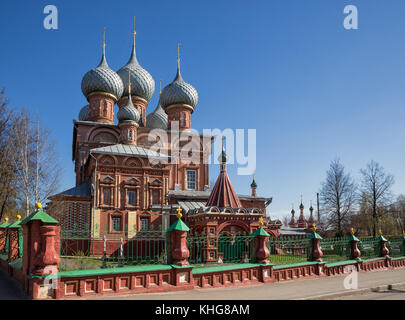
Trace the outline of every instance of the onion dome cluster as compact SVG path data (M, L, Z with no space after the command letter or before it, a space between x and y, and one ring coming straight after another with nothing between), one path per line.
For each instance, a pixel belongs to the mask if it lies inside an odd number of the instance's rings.
M155 89L155 82L151 74L140 65L136 57L135 42L135 36L136 32L134 30L133 35L133 44L130 58L126 65L121 68L118 72L113 71L108 65L105 54L105 39L103 43L103 53L101 61L97 67L92 69L86 73L82 79L81 86L82 91L87 100L92 93L101 93L108 94L114 98L115 102L119 101L123 97L128 96L129 98L125 106L121 107L117 115L119 121L133 121L138 122L140 119L140 114L135 106L133 105L131 97L138 97L148 102L153 96ZM192 85L184 81L180 72L180 59L178 55L178 60L177 73L175 79L162 90L158 105L154 111L147 116L147 126L151 128L168 129L168 121L167 108L172 105L180 104L189 106L194 110L198 103L198 92ZM79 121L89 121L89 105L85 105L79 112Z

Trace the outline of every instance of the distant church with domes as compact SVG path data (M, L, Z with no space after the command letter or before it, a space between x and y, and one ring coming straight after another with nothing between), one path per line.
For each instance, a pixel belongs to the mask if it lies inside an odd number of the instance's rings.
M98 66L84 74L81 85L82 93L89 103L78 112L78 120L73 121L72 157L76 178L75 186L49 198L48 212L59 220L63 229L88 231L94 238L107 234L131 237L143 230L166 230L176 218L176 209L180 206L185 221L193 233L252 232L258 228L261 217L265 218L268 232L273 236L277 236L281 227L281 221L271 221L266 211L273 198L257 196L257 184L253 179L251 195L242 195L235 192L226 170L227 160L224 148L220 157L221 171L214 186L209 186L209 169L208 162L215 137L206 137L197 133L200 142L198 161L184 161L179 150L187 141L171 141L176 134L186 132L191 136L197 134L191 130L191 118L199 99L197 90L183 79L180 70L180 58L178 46L177 72L173 81L161 90L157 107L148 114L148 104L155 92L155 82L151 74L139 64L136 53L134 30L132 49L129 62L116 72L109 67L106 56L104 39L101 61ZM170 141L157 151L150 147L158 141L151 133L157 130L167 133ZM117 123L115 121L115 111L118 106Z

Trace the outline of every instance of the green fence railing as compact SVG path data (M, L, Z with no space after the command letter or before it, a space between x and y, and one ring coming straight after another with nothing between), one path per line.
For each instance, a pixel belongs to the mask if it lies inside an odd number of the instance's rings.
M219 234L214 233L210 234L200 233L202 234L190 234L187 239L187 246L190 252L189 263L194 264L219 263L233 263L254 262L255 260L256 237L248 235L247 233L235 232L224 232Z
M307 262L310 255L311 249L311 242L308 238L308 236L304 237L300 236L294 236L292 237L282 237L270 238L267 242L267 246L270 252L270 256L269 261L276 265L281 265L298 263Z
M321 249L323 253L322 259L326 262L335 262L349 260L351 259L351 245L347 238L328 238L324 239L321 239L319 243Z
M405 256L405 243L403 238L402 236L400 237L388 237L386 245L389 251L389 256L392 257L401 257Z
M126 231L109 231L99 232L97 237L90 237L91 231L62 230L60 242L61 270L90 269L97 268L114 267L127 265L150 264L163 264L167 263L167 237L165 232L157 231L139 231L130 237Z
M361 253L360 259L364 260L371 259L380 257L380 253L381 251L380 246L380 242L378 238L368 237L361 237L359 238L360 242L358 243L358 247Z

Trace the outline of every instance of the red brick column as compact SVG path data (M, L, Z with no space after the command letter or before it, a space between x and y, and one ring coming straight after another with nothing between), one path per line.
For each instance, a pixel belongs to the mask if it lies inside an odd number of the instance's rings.
M270 251L267 247L266 242L270 235L263 229L264 224L264 220L263 217L260 217L259 222L259 228L249 236L257 237L256 238L256 262L258 263L265 264L269 264Z
M380 249L381 247L380 253L381 257L385 257L383 258L389 257L389 251L387 247L386 248L386 243L388 240L382 235L382 231L380 229L379 233L380 235L378 239L380 243Z
M40 227L41 246L41 250L37 254L34 261L35 265L35 269L34 274L39 275L56 274L58 271L58 267L60 260L59 252L56 251L57 233L61 232L60 231L60 227L55 225L44 225Z
M270 236L262 235L257 235L256 238L256 262L258 263L265 264L269 264L269 262L268 258L270 257L270 252L268 248L267 249L266 241L269 237ZM264 231L261 227L260 229Z
M170 228L166 231L170 233L171 249L171 253L172 263L178 265L184 266L189 265L188 259L190 255L190 253L187 247L187 233L189 230L188 226L181 220L182 215L181 212L182 208L178 207L177 212L177 216L178 220L170 226Z
M354 234L354 230L355 229L351 228L351 235L348 239L351 245L351 258L354 260L360 260L361 253L358 247L358 242L360 241Z
M319 241L323 238L318 234L316 232L316 227L314 223L313 226L313 231L309 239L311 240L312 251L310 259L311 261L315 261L322 262L323 253L319 245Z
M187 260L189 257L190 253L187 247L187 231L173 230L171 232L171 255L173 264L185 266L190 264Z

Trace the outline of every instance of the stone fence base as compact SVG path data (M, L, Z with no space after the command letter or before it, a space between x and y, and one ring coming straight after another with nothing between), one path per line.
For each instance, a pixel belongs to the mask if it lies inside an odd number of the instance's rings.
M323 262L309 262L291 265L284 265L278 266L259 264L249 264L227 265L197 268L190 266L161 265L125 267L119 268L69 271L60 272L51 279L42 276L36 277L23 275L17 264L13 266L0 259L0 267L17 279L24 288L27 294L34 299L79 299L99 296L120 295L128 295L142 293L162 292L200 288L237 287L274 282L343 275L355 270L361 272L366 272L401 268L405 268L405 257L401 258L380 258L363 261L346 261L327 264Z

